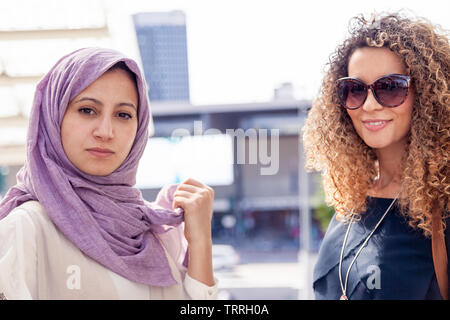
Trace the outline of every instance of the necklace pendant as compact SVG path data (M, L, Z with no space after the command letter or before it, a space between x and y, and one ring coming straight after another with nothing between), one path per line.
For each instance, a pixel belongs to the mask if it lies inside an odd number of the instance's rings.
M343 294L342 296L341 294L340 300L348 300L347 296Z

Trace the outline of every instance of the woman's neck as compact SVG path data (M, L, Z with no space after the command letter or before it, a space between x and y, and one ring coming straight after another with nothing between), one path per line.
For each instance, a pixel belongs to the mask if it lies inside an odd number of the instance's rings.
M399 193L401 189L401 164L405 150L406 144L399 145L398 143L385 148L375 150L378 159L379 169L379 175L372 186L369 190L369 196L388 198L395 198Z

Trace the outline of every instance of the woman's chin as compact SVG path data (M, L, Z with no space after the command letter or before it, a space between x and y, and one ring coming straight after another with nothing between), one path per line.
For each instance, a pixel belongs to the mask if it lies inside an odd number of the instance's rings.
M382 149L388 146L388 144L384 143L369 141L365 141L365 142L370 148L375 149Z
M91 167L85 166L81 168L77 168L81 171L86 174L94 176L107 176L115 171L116 168L98 167Z

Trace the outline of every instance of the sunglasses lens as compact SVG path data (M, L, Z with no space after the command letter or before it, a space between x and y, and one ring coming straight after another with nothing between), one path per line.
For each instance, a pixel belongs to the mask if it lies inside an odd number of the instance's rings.
M359 108L364 102L367 96L367 89L365 85L349 79L345 79L338 82L338 95L341 102L346 108L353 109Z
M374 85L374 90L381 104L388 107L394 107L399 105L403 103L408 93L408 81L403 78L393 76L389 76L378 80Z

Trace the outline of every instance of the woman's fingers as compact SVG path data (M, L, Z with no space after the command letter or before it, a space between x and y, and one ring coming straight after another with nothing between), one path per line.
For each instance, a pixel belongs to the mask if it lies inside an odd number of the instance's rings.
M175 197L174 196L173 205L173 209L180 207L184 209L186 206L188 198L183 197L179 196Z
M205 187L205 185L199 181L192 178L190 178L186 179L183 183L182 181L182 184L186 184L196 186L201 188Z
M211 193L213 196L214 194L214 190L210 187L206 185L204 187L200 187L186 184L181 184L177 187L176 191L185 191L191 193L200 193L204 192Z
M190 178L179 184L174 194L174 197L178 195L183 197L190 198L194 197L199 195L206 198L214 198L214 190L210 187L194 179Z
M178 190L173 194L174 198L179 197L187 198L189 199L193 197L194 195L195 197L195 193L190 192L181 190Z
M194 192L191 192L182 190L178 190L174 193L173 198L173 208L176 208L177 206L181 206L185 209L185 205L194 206L192 205L200 206L204 205L206 200L206 202L213 201L214 197L213 194L206 189L199 189Z
M206 189L210 191L210 192L214 192L212 188L204 184L203 183L192 178L188 178L188 179L184 181L184 182L179 185L179 187L186 186L194 186L201 189Z
M181 191L183 191L193 193L199 192L201 189L202 188L193 185L185 184L181 184L177 187L176 192Z
M174 193L173 198L173 209L180 207L184 208L188 201L191 201L193 194L189 192L178 190Z
M203 243L209 241L211 237L211 220L213 211L214 193L212 188L194 179L191 178L178 185L176 190L173 195L173 209L180 207L184 209L185 225L185 237L190 245Z

